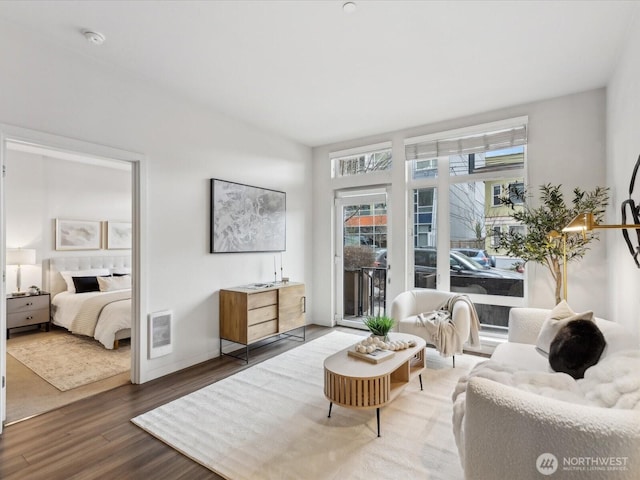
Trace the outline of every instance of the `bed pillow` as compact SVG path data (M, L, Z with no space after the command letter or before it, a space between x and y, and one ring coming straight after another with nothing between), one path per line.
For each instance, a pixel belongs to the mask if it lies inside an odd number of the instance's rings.
M95 292L100 291L98 279L103 277L89 276L85 276L79 277L73 276L72 278L74 285L76 293L80 293Z
M127 275L131 274L131 268L127 267L115 267L110 270L112 276L120 276Z
M576 379L584 378L585 371L598 362L606 346L606 342L602 333L594 321L587 320L573 320L562 326L551 343L549 354L549 364L554 371L566 373Z
M569 306L565 300L562 300L549 314L542 326L536 341L536 349L545 356L549 354L551 343L561 328L569 322L575 320L584 320L593 321L593 311L588 311L580 313L575 313Z
M121 276L105 277L98 277L97 282L99 286L99 290L102 292L107 292L120 290L127 289L131 288L131 275L119 275Z
M65 282L67 286L67 291L71 293L76 293L75 286L73 281L73 277L77 277L98 276L110 275L109 269L105 268L97 268L93 269L70 271L61 271L60 273Z

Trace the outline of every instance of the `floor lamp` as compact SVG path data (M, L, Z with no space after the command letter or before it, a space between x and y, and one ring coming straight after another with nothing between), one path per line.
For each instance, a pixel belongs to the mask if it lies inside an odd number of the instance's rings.
M640 228L640 224L608 224L610 225L596 223L593 213L582 213L574 217L568 225L562 229L562 233L573 232L581 232L586 236L586 232L595 229L617 229L636 228Z
M566 241L567 237L566 233L560 233L554 230L549 233L548 237L552 240L556 238L562 238L563 254L563 296L565 301L567 301L567 293L568 289L567 284L568 284L567 269L566 246Z
M6 265L17 265L17 291L12 293L13 296L21 296L27 293L21 291L21 265L34 265L36 262L36 249L19 249L7 249L6 256Z
M640 229L640 224L599 224L595 219L593 213L581 213L572 219L570 223L561 231L566 232L582 232L583 237L586 237L586 232L595 229ZM622 232L627 243L630 252L638 268L640 268L640 262L638 258L640 254L640 246L635 251L631 243L627 232ZM634 212L634 219L637 219L637 214ZM637 236L640 242L640 232ZM623 221L625 217L623 211Z

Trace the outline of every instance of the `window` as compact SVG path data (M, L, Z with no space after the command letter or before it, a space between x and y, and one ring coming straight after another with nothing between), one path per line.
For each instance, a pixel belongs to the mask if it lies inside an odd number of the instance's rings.
M332 156L332 161L333 177L341 177L366 174L371 172L391 170L392 164L392 152L390 147L368 151L351 153L345 152L342 154L339 152Z
M413 193L414 203L413 213L414 231L414 247L426 247L428 246L435 247L434 216L433 214L434 210L435 188L415 189Z
M515 182L508 185L509 196L509 200L512 205L523 205L524 201L524 182Z
M501 233L502 232L501 227L497 226L496 226L492 228L491 246L495 248L499 246L499 241Z
M512 234L517 234L524 235L525 231L525 227L522 225L510 225L509 228L509 232Z
M492 206L496 207L501 205L502 189L501 185L493 185L492 204Z
M437 158L432 158L430 159L422 160L418 160L414 163L412 171L412 178L428 178L430 177L435 178L437 175Z
M523 201L526 143L526 119L515 120L405 140L405 153L410 175L408 190L413 202L414 287L435 288L468 294L478 306L482 326L507 328L509 306L521 306L524 293L524 274L512 268L517 259L510 258L498 250L500 232L519 227L513 224L512 209L521 207ZM449 201L444 205L437 205L437 188L447 188ZM437 257L443 260L448 257L448 262L443 265L435 265ZM433 261L427 266L424 258L428 252ZM436 235L443 227L449 238ZM511 200L511 205L505 204L504 199ZM444 255L439 248L449 250Z

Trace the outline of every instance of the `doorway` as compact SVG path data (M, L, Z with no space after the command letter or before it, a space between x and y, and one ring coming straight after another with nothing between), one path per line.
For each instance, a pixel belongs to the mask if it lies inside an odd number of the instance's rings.
M124 218L111 220L130 220L132 229L131 246L127 253L130 258L132 284L130 345L131 353L128 357L129 373L119 381L139 382L139 354L140 350L139 337L141 304L140 291L141 276L140 259L140 222L142 177L141 173L143 156L119 150L10 126L0 125L1 133L0 157L3 169L3 177L0 184L0 216L2 228L0 239L1 263L3 274L2 293L6 299L6 294L15 290L15 285L8 282L15 275L13 266L8 270L4 253L8 247L19 247L24 245L10 245L7 241L7 211L25 206L12 204L7 197L7 186L16 179L6 167L12 163L9 159L13 152L24 152L62 160L68 164L100 166L114 167L126 170L126 176L128 184L128 215ZM56 252L54 237L55 225L48 212L41 214L42 231L46 233L39 238L33 238L31 247L40 253L38 257L38 266L50 255L61 254L80 257L87 254L100 254L95 252ZM2 391L0 397L0 417L3 423L7 420L7 385L12 383L12 378L7 379L7 328L10 326L7 321L7 302L0 302L0 332L0 364L2 376ZM15 336L17 340L22 335L25 340L32 335L28 327L21 332L18 327ZM37 195L37 181L30 185L33 195ZM38 284L32 277L25 285ZM34 337L48 332L39 332L35 326ZM77 396L69 395L69 402L77 400ZM40 277L45 282L43 273ZM61 406L55 403L54 408ZM12 342L14 337L12 329ZM81 197L77 201L82 202Z
M389 281L390 264L388 256L390 241L390 226L389 209L386 189L375 188L366 190L337 192L336 196L335 229L336 233L335 244L336 260L335 264L336 278L336 319L338 324L358 328L365 328L362 320L368 316L380 316L386 314L387 300L387 288Z

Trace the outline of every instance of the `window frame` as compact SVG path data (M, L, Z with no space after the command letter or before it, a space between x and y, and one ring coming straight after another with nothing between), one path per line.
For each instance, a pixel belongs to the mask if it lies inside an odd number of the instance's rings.
M523 165L513 168L508 166L502 169L483 170L468 174L458 175L450 175L448 157L443 157L437 157L437 173L436 177L414 178L412 174L413 161L405 158L406 186L405 197L407 204L407 226L410 233L407 237L407 273L405 281L408 288L414 288L414 266L410 260L414 258L414 239L413 202L414 190L424 188L435 188L437 201L434 197L435 230L438 260L437 267L437 290L451 291L449 275L450 225L450 211L448 198L451 185L458 183L466 183L482 181L499 182L508 182L516 178L523 178L523 185L527 184L527 169L528 161L527 142L523 146ZM422 142L484 132L521 125L528 126L528 117L525 116L443 132L405 139L405 146ZM522 297L511 297L496 295L470 293L469 296L472 301L482 304L512 307L522 307L527 305L528 295L528 276L526 271L524 277L524 289Z

